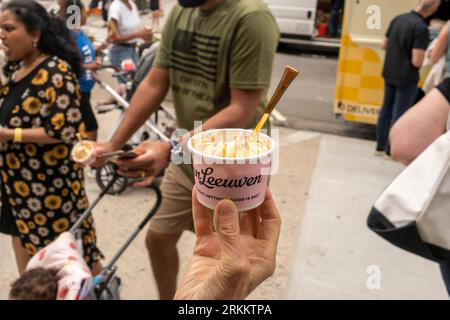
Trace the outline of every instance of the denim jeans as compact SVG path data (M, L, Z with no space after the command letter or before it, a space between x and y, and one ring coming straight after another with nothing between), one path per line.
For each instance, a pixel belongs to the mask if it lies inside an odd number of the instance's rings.
M329 20L328 31L328 35L331 37L338 37L340 36L339 31L341 23L340 20L341 12L343 8L344 4L344 0L334 0L332 4L332 8Z
M450 297L450 260L440 264L441 273L445 284L449 295Z
M377 135L377 151L385 151L390 155L389 133L392 126L413 104L417 95L418 91L417 85L394 85L385 81L385 93L384 100L378 119L376 137Z
M109 55L110 60L111 64L119 68L121 68L121 62L127 59L132 59L136 66L137 66L138 62L138 57L135 48L131 46L125 46L114 44L111 49Z
M121 69L121 65L124 60L128 59L132 59L137 69L138 63L138 57L135 48L131 46L125 46L114 44L111 49L109 53L109 58L112 65ZM120 79L119 82L121 82Z
M97 8L98 6L99 0L92 0L89 5L89 8Z

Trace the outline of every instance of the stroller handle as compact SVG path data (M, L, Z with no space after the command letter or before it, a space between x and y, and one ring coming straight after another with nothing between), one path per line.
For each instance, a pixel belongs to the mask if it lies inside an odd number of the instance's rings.
M83 213L70 229L69 232L73 234L75 237L75 234L76 230L80 227L83 221L87 218L94 208L98 203L104 196L115 182L118 176L117 172L115 172L113 178L102 191L99 195Z

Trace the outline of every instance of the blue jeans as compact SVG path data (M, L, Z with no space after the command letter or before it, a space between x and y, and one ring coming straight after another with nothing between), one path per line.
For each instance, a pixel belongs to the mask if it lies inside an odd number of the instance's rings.
M131 46L124 46L116 44L114 44L111 49L109 53L109 58L112 65L116 67L121 68L121 62L127 59L132 59L136 67L137 67L138 63L138 57L135 48Z
M449 295L450 297L450 260L440 264L441 273L445 284Z
M98 6L99 0L92 0L89 5L89 8L97 8Z
M378 119L376 137L377 135L377 151L386 151L387 154L390 154L389 133L392 126L413 104L417 95L418 91L417 85L394 85L385 81L385 93L384 100Z
M334 0L332 4L332 8L329 20L328 31L328 35L331 37L340 37L339 31L341 23L340 22L341 12L344 6L344 0Z
M122 69L121 65L123 60L132 59L134 63L136 68L137 68L138 64L138 56L134 47L130 46L125 46L114 44L111 49L109 53L109 58L112 65L120 69ZM119 83L123 83L123 82L119 77L118 80Z

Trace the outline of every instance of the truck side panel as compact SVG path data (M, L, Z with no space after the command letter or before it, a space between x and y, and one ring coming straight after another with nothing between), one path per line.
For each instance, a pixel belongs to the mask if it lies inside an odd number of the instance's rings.
M384 82L381 76L384 60L384 52L381 47L384 36L392 19L396 16L414 9L417 4L417 0L404 0L400 1L384 0L346 0L344 19L338 67L334 108L335 115L343 115L344 120L369 124L376 124L384 93Z

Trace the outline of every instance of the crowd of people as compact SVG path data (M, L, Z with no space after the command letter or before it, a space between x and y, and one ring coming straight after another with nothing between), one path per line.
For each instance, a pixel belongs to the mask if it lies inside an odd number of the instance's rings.
M160 17L164 14L163 10L161 8L161 4L162 0L137 0L135 2L136 6L140 13L146 13L149 9L151 12L153 30L157 31L159 27L159 21ZM92 0L89 5L87 12L88 14L93 15L101 16L106 23L108 20L108 14L109 8L113 0L105 0L101 1L101 8L99 8L100 4L100 0Z

